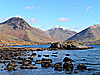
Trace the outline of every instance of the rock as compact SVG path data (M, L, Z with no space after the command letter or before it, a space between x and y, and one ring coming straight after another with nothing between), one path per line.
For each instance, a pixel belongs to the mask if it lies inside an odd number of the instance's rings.
M49 57L49 55L48 55L44 55L42 56Z
M41 66L46 68L49 67L50 63L46 62L42 62L41 65Z
M38 57L41 57L41 55L38 55Z
M63 62L70 62L68 61L72 62L73 60L71 58L67 57L66 56L63 60Z
M54 67L55 67L55 70L60 71L62 71L62 63L58 62L60 63L56 63Z
M54 52L56 53L51 53L53 54L57 54L59 52Z
M56 55L50 55L56 57L58 56Z
M54 67L55 65L54 64L50 64L49 67Z
M66 56L70 56L70 54L66 54Z
M32 56L27 59L29 59L33 60L33 56Z
M84 64L79 64L77 67L77 69L84 70L88 69L87 68Z
M42 58L41 63L42 68L43 67L47 67L45 68L49 67L52 62L52 59L44 58Z
M79 73L76 71L74 71L74 73Z
M13 59L12 58L11 62L17 62L17 60Z
M10 61L6 60L0 60L0 63L8 63Z
M18 68L14 67L13 70L16 71L17 69Z
M78 49L87 49L92 48L94 47L90 47L83 44L79 43L76 41L72 41L74 40L70 41L66 41L53 43L51 45L49 48L52 48L57 49L55 48L60 49L73 49L71 50Z
M52 63L52 59L44 58L42 58L42 63L46 63L44 62L48 63Z
M35 64L41 64L43 62L40 60L36 60Z
M71 72L66 72L66 74L71 74Z
M19 61L18 64L23 64L23 61Z
M14 66L8 66L8 71L12 71L13 67Z
M63 65L63 70L70 71L72 71L74 67L73 66L72 62L65 62Z
M37 69L37 67L33 67L32 65L28 66L21 65L20 68L23 69Z
M37 53L32 53L32 56L35 56L36 54Z

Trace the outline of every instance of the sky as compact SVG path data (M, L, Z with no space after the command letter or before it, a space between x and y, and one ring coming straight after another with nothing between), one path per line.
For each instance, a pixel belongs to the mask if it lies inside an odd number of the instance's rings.
M79 32L84 29L95 24L100 24L100 0L0 0L0 22L2 22L9 18L16 16L19 16L24 18L31 26L39 28L43 30L47 30L53 27L54 26L58 25L74 31Z

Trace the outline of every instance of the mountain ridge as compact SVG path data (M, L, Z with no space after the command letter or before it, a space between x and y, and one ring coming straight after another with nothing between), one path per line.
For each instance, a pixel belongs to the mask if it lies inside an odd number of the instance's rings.
M57 42L58 41L63 41L67 38L69 38L75 34L77 33L74 31L72 31L63 27L59 26L54 26L54 27L46 31L50 36L53 40L53 41Z
M100 24L96 24L98 25L94 25L87 28L78 33L71 37L72 38L67 39L67 42L69 40L73 40L84 43L96 43L97 40L100 40L99 36L100 38L100 32L99 34L100 30Z

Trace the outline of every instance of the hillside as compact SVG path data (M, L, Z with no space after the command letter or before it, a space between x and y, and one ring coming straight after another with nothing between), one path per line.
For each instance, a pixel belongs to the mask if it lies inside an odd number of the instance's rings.
M17 42L15 41L19 42L17 41L31 42L50 42L51 40L43 31L37 28L33 27L30 26L23 18L17 17L13 17L11 18L6 21L2 23L0 23L0 36L1 34L0 39L3 40L10 41L14 42L12 41Z
M62 41L66 40L66 37L68 39L69 38L75 34L77 33L75 32L60 26L56 26L47 31L50 36L52 40L56 42L57 41Z
M98 25L91 26L87 28L80 32L68 39L66 40L73 40L78 41L84 43L100 43L100 24L96 24Z

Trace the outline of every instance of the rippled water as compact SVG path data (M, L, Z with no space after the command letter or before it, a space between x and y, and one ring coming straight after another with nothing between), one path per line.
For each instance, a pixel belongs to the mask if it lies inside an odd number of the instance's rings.
M93 75L91 74L99 72L100 74L100 45L90 45L94 47L93 49L81 50L56 50L48 51L49 50L42 51L33 51L38 54L34 57L34 61L38 59L47 58L43 56L44 55L44 54L48 54L49 56L48 58L51 58L53 60L53 64L55 64L57 62L62 62L63 64L63 60L66 55L66 54L70 54L71 55L67 57L69 57L75 61L74 63L73 61L74 66L74 70L78 64L82 63L86 65L89 70L89 68L94 69L89 71L87 70L83 71L77 70L78 72L78 74L73 73L73 72L72 70L72 75L88 75L86 74ZM50 67L46 69L47 68L42 68L41 65L37 64L39 65L35 65L39 68L37 69L19 69L16 71L10 71L12 72L8 71L0 71L0 75L66 75L66 71L55 71L54 68ZM55 55L57 55L57 57L51 56L53 52L59 52ZM39 53L41 56L42 54L42 57L38 57ZM46 47L50 46L51 45L46 45ZM0 68L1 66L3 64L0 64ZM39 44L38 47L41 47ZM31 52L28 53L31 54ZM82 60L85 59L85 61ZM44 47L43 44L42 46Z

